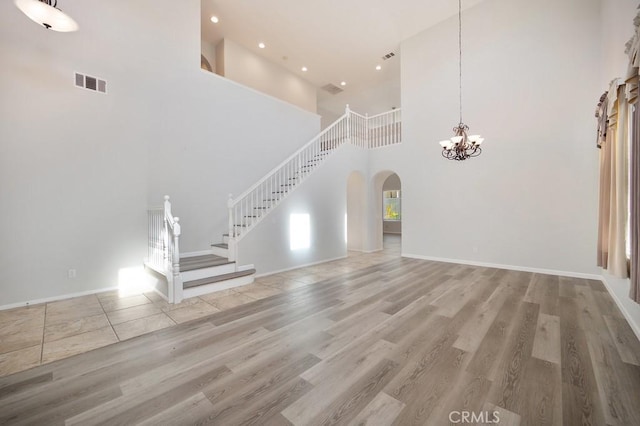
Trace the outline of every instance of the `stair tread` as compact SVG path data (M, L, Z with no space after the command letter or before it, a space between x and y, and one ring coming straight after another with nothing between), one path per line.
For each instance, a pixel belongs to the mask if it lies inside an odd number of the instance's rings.
M180 271L183 272L206 268L211 267L219 266L231 263L235 263L227 258L210 254L212 255L205 255L181 258L180 261Z
M212 247L216 247L221 248L228 249L228 244L226 243L219 243L215 244L211 244Z
M227 280L231 279L238 278L253 274L257 271L254 269L248 269L250 270L240 271L225 274L189 281L183 282L183 288L186 289Z

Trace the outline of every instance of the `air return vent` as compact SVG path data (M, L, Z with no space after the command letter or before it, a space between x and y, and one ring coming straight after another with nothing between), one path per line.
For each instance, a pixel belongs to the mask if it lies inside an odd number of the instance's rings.
M382 56L383 61L384 60L387 60L395 56L395 54L394 52L390 52Z
M337 86L334 86L336 85L330 83L322 87L322 89L328 92L333 95L335 95L342 92L344 90Z
M89 90L107 94L106 93L107 89L106 90L107 85L106 81L98 78L78 73L75 73L75 86Z

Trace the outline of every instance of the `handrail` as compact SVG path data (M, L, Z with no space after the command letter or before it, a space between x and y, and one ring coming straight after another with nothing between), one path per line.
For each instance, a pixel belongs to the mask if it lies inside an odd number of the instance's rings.
M401 108L396 108L389 111L381 113L374 115L368 116L365 118L372 119L377 118L381 116L389 115L398 112L398 114L401 110Z
M164 215L170 228L171 228L175 236L180 236L181 232L180 226L178 222L179 222L179 218L172 215L171 208L170 198L167 194L164 197Z
M338 119L333 123L322 131L306 144L296 151L275 167L262 178L248 189L232 200L234 205L240 200L245 197L276 173L283 167L319 139L327 133L336 126L338 125L341 120L348 116L346 112Z

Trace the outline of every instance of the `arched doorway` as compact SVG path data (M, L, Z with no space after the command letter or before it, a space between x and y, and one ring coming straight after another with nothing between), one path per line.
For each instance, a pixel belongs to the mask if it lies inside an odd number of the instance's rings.
M388 170L377 173L372 180L373 194L372 192L373 199L372 208L376 210L372 211L373 225L372 245L376 250L389 249L400 254L402 225L402 195L401 180L397 173Z
M393 173L383 182L382 193L382 220L383 246L385 250L400 251L402 230L402 201L401 180L397 174Z

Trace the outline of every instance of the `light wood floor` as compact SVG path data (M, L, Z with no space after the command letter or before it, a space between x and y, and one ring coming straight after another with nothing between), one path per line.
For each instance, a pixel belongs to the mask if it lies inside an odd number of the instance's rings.
M484 418L487 424L514 425L640 425L640 345L601 282L417 260L395 258L233 308L0 379L0 424L130 425L235 424L278 425L352 424L445 425L460 420L463 412L473 412L477 417L496 412L496 418Z

